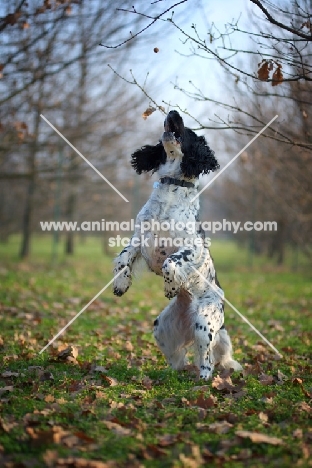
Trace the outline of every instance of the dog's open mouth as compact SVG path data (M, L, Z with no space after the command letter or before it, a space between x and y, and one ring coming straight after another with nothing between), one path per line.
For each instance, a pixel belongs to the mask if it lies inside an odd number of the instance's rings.
M165 120L164 125L164 129L165 131L162 138L162 141L171 141L175 139L178 143L181 143L182 137L184 130L184 125L182 117L181 117L177 111L174 110L169 112Z

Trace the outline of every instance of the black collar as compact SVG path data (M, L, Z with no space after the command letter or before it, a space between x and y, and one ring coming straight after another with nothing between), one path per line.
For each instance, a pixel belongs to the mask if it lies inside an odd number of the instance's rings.
M181 180L170 177L162 177L159 181L163 184L167 184L171 185L171 184L183 187L195 188L195 186L193 183L185 181L186 180Z

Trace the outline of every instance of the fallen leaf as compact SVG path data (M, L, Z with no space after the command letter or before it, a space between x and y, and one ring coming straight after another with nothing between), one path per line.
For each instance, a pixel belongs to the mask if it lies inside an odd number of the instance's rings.
M312 394L310 393L304 388L302 379L298 378L294 378L296 379L293 379L292 383L295 385L301 386L300 387L305 396L311 399L312 398Z
M303 432L301 428L298 428L294 430L292 434L294 438L302 439L303 435Z
M1 375L3 378L18 377L20 374L17 372L6 371L1 374Z
M262 412L261 411L258 415L260 420L263 422L268 422L268 415L266 413Z
M45 401L49 403L54 402L55 399L53 395L48 395L44 398L44 402Z
M75 433L74 431L74 436L75 436L85 442L90 443L94 443L95 441L95 439L88 436L83 432L81 431L76 431Z
M97 365L99 366L96 366L93 368L92 369L93 372L106 373L109 371L103 366Z
M53 381L54 379L54 378L53 374L49 371L42 371L40 372L39 370L40 381L46 381L50 380Z
M108 375L103 375L103 380L105 380L109 385L110 386L115 386L119 385L119 382L115 378L107 376Z
M228 432L233 426L233 424L229 423L226 421L219 421L221 422L216 422L209 425L208 427L210 431L215 433L218 434L224 434Z
M183 468L197 468L201 466L203 466L204 462L202 455L206 457L209 457L213 455L206 449L202 449L197 445L192 445L191 450L191 456L187 456L182 453L179 456Z
M255 432L240 430L235 432L236 435L242 438L249 438L252 442L257 443L265 443L273 445L284 445L284 441L281 439L273 436L269 436L265 434Z
M119 424L109 421L104 421L104 423L108 429L115 433L116 435L125 436L130 435L132 431L129 429L124 427Z
M231 376L233 372L232 370L226 370L221 373L221 374L214 377L212 383L212 387L224 392L225 393L239 392L244 384L246 383L243 381L238 385L233 384L231 377Z
M295 406L305 412L310 413L311 413L312 409L307 403L303 401L303 402L296 403L298 404Z
M196 406L205 409L211 408L217 406L217 399L215 396L211 395L209 397L205 397L204 393L202 391L199 396L194 400L191 400L190 403L192 406Z
M13 386L4 386L6 387L1 387L0 390L0 395L2 395L6 393L11 392L15 389L14 388Z
M126 341L125 344L125 346L124 346L126 350L132 352L134 349L134 347L130 341Z
M273 383L273 376L264 374L262 374L259 376L259 380L262 385L272 385Z
M177 442L178 438L179 437L175 434L168 434L161 436L158 440L158 445L161 445L159 446L164 447L175 444Z
M142 380L142 384L147 390L151 390L153 385L152 386L153 382L149 377L145 376Z
M92 460L81 458L71 457L67 457L69 458L58 458L58 459L54 461L53 468L116 468L117 464L113 461L104 462L97 460Z
M78 351L77 347L73 346L70 346L65 349L61 351L57 354L57 359L61 361L67 361L68 359L69 358L73 358L75 361L78 355Z

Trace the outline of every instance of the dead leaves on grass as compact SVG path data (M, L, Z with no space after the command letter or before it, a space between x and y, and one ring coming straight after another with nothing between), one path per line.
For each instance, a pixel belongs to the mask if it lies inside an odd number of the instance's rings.
M232 381L231 376L233 374L233 370L225 370L212 379L212 387L220 391L228 397L237 399L242 397L246 395L246 391L242 390L246 383L243 379L237 380L234 382Z
M284 445L284 441L281 439L273 436L269 436L265 434L256 432L240 430L236 431L236 435L242 438L248 438L254 443L264 443L274 445Z

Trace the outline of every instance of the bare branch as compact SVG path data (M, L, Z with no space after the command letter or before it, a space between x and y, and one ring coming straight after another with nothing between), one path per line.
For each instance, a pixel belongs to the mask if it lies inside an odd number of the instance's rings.
M269 22L279 27L284 30L288 31L308 41L312 41L312 35L306 34L297 29L287 26L273 18L269 12L267 10L261 3L259 0L249 0L253 3L264 13Z
M170 7L152 19L152 21L145 27L133 35L131 33L131 37L123 41L118 44L113 46L109 46L101 43L98 45L105 47L105 48L114 49L118 48L137 37L138 36L148 29L159 20L163 16L170 11L175 7L188 1L189 0L181 0ZM136 14L150 18L153 18L140 13L135 10L123 10L121 11L126 11L130 13L136 13Z

